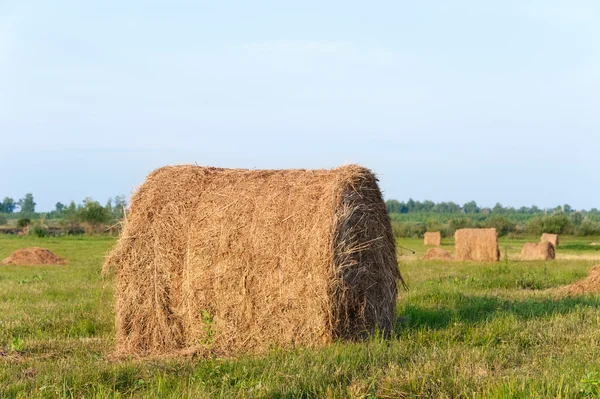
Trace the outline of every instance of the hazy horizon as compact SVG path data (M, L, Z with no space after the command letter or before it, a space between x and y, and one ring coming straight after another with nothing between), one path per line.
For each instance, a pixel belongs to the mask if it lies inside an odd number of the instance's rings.
M0 196L18 199L32 192L40 210L50 211L56 202L80 201L88 195L102 203L120 193L129 196L152 170L164 165L193 163L223 167L264 168L328 168L355 162L375 170L386 199L467 202L474 200L482 206L532 206L550 208L567 203L576 209L600 208L600 189L596 183L600 130L600 3L589 1L510 1L495 4L461 0L446 4L429 1L362 3L345 2L282 4L277 2L200 4L185 1L84 4L73 1L10 1L0 4Z

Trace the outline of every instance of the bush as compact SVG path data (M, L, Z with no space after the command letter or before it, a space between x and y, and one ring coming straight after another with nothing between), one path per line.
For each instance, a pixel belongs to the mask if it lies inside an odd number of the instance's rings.
M581 224L578 229L577 231L577 235L586 236L593 236L600 235L600 223L587 219L585 219Z
M503 216L493 216L486 221L486 227L491 228L495 228L497 232L498 236L505 236L510 233L514 232L516 228L516 224Z
M41 238L48 236L48 230L44 227L40 225L35 225L34 228L28 233L38 237Z
M4 215L0 215L0 225L4 225L7 224L7 220L5 216Z
M17 221L17 228L23 228L27 227L31 224L31 220L28 218L22 218Z

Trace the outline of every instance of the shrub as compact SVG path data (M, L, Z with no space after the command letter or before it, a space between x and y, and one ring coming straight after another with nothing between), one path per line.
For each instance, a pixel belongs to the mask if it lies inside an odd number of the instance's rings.
M493 216L486 221L486 227L495 228L497 232L498 236L505 236L510 233L515 231L516 227L516 224L503 216Z
M4 225L7 224L7 220L5 216L4 215L0 215L0 225Z
M24 228L30 225L31 224L31 220L28 218L22 218L17 221L17 228Z

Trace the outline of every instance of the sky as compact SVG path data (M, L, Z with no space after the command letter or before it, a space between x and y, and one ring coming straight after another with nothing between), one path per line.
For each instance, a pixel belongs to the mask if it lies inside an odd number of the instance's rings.
M56 1L0 0L0 197L22 198L28 191L34 195L39 211L50 211L56 203L92 197L102 203L118 194L130 195L152 170L171 163L250 168L328 168L351 163L360 163L377 173L385 198L464 202L474 200L481 205L552 207L567 203L577 209L600 208L598 155L600 151L600 4L597 0L413 1L250 1Z

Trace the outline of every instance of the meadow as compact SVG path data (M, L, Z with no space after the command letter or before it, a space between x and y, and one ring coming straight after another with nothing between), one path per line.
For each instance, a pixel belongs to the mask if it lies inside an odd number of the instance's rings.
M113 310L113 277L101 277L100 271L104 256L116 240L110 237L17 237L0 235L0 260L17 248L42 245L68 260L65 266L0 266L0 398L115 398L128 397L151 398L212 397L323 398L575 398L600 397L600 295L560 296L555 289L583 278L592 266L600 263L600 246L591 246L590 242L600 242L599 237L563 238L555 261L521 262L517 258L525 239L500 239L502 260L496 264L459 263L420 260L426 249L418 239L399 239L400 270L411 289L399 292L396 329L390 339L375 337L366 342L338 342L326 348L285 350L274 348L265 354L234 359L157 359L115 358L111 353L114 341ZM452 242L445 239L443 247L452 251Z

